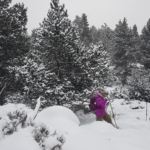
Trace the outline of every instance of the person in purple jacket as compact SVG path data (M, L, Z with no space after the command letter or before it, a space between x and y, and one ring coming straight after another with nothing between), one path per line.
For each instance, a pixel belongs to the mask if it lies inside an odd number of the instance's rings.
M113 123L111 118L108 113L107 114L105 107L106 109L107 99L108 98L106 98L108 94L108 92L103 89L101 90L100 91L100 92L96 94L90 99L90 103L89 106L90 110L95 111L96 116L96 120L99 121L105 120L107 122L111 124L115 127Z

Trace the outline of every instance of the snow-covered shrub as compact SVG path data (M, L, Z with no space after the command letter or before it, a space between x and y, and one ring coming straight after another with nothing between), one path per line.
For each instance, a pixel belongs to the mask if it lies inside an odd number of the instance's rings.
M10 121L9 122L7 121L3 129L3 133L4 135L11 134L17 130L17 127L20 123L21 127L25 127L26 125L27 114L24 110L18 109L20 110L16 110L12 112L9 112L7 115Z
M36 127L33 131L33 136L36 141L40 144L43 143L44 139L48 137L50 131L49 130L44 124L40 124L42 125Z
M112 99L116 99L117 98L122 99L122 98L128 101L130 100L129 96L129 92L127 88L123 88L119 86L116 86L116 87L109 91L109 98Z
M38 126L33 130L32 134L33 132L33 136L34 138L39 144L43 150L60 150L62 149L62 145L65 143L65 139L63 135L60 136L56 131L54 133L50 134L50 132L47 126L43 124L42 124Z
M6 135L11 134L15 131L17 130L17 129L14 122L6 122L6 124L2 131L3 131L3 134Z
M133 99L137 99L143 101L143 100L145 101L149 101L150 97L150 80L149 82L150 74L150 70L146 70L143 68L134 68L132 71L132 75L129 79L128 84L129 84L130 98Z
M83 110L85 114L86 114L90 112L89 107L87 107L87 104L85 104L80 101L78 102L76 102L71 105L70 109L74 111L75 114L77 111Z
M41 97L40 96L37 100L37 104L34 110L34 111L31 112L27 114L27 109L25 112L25 110L21 108L19 110L19 108L11 112L6 113L4 118L3 116L2 119L0 121L0 131L3 132L3 135L11 134L15 131L16 131L18 126L22 128L29 126L35 126L34 119L36 118L38 111L40 107L40 101Z
M9 94L8 92L7 96L5 96L4 102L7 103L24 103L25 99L25 96L20 94L19 92L14 92L16 93L14 93Z
M10 112L7 114L9 118L13 123L14 121L14 125L17 126L19 124L22 126L20 127L25 127L26 125L27 114L24 110L20 109L15 110L17 111Z

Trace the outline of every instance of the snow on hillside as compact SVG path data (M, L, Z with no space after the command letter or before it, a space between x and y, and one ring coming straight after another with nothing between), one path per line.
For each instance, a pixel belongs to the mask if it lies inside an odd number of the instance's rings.
M111 124L109 124L104 121L95 121L95 116L91 113L86 115L81 112L83 111L78 112L77 116L70 110L64 107L60 106L55 106L47 108L40 112L38 114L35 120L35 124L40 124L42 123L46 125L50 131L51 136L56 130L57 135L47 138L44 144L46 150L50 150L57 144L62 144L56 140L56 139L62 135L65 137L65 142L62 146L62 150L101 150L99 149L108 150L150 150L150 104L148 104L148 111L147 122L146 119L146 103L144 102L135 101L128 103L122 99L117 99L112 102L112 106L114 111L117 125L119 129L114 128ZM3 136L1 131L2 123L7 118L6 115L9 111L13 111L16 109L24 109L28 114L32 114L34 111L21 104L16 105L12 104L8 104L0 107L0 140L0 150L39 150L43 149L39 145L34 139L33 135L33 131L36 127L30 126L24 128L18 127L17 131L10 135ZM110 105L108 108L108 112L111 113Z

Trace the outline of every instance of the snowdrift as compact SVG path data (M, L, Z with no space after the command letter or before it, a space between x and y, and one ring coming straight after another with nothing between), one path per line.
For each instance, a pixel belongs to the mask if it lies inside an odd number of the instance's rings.
M98 150L102 149L107 150L127 150L125 149L132 150L150 150L150 112L149 107L150 109L150 104L148 104L148 111L147 122L146 119L146 106L145 102L134 101L130 103L126 103L123 99L116 99L112 102L112 106L114 111L117 124L119 127L119 129L114 128L111 124L109 124L104 121L95 121L94 114L82 114L82 111L79 112L77 117L73 112L67 108L60 106L55 106L47 108L39 112L35 120L35 124L38 125L43 124L48 127L51 135L56 131L57 135L56 137L52 136L46 139L45 143L46 147L45 149L39 146L39 143L36 142L33 136L33 131L36 127L30 126L24 128L18 127L17 131L10 135L3 136L1 131L0 134L1 137L0 142L0 150L42 150L40 149L47 150L51 150L54 145L58 144L57 136L63 135L66 140L62 146L62 150L92 150L90 149ZM33 114L34 111L21 104L16 105L12 104L8 104L0 107L0 126L2 126L2 120L6 117L8 112L17 109L25 109L28 114ZM107 112L111 114L111 110L108 106ZM132 109L137 107L138 105L138 109Z
M79 129L80 122L76 115L69 109L65 107L61 106L54 106L47 108L43 110L40 112L39 113L35 120L35 122L39 124L42 123L46 124L50 129L52 131L56 130L57 129L63 133L72 133L77 132L79 131L80 133L80 127Z

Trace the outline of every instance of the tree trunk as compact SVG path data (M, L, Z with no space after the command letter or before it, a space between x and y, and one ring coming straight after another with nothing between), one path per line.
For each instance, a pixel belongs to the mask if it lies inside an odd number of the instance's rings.
M3 104L3 94L6 87L6 84L5 84L0 92L0 106L4 105Z

